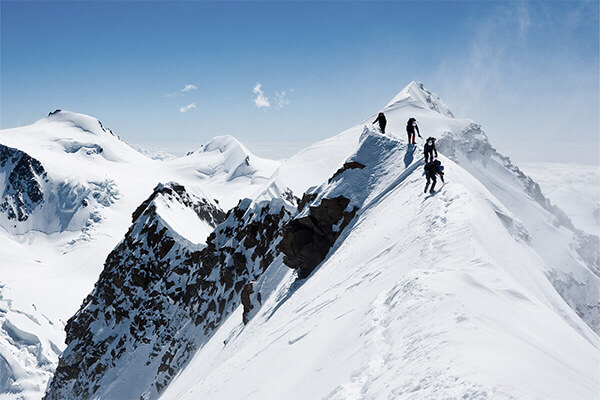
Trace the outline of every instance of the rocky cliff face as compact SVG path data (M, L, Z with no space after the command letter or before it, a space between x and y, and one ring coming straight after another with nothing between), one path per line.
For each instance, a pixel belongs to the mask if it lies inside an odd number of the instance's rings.
M47 174L41 163L24 152L17 149L11 148L0 144L0 182L5 182L0 186L5 188L0 199L0 213L4 213L9 222L22 222L27 220L31 214L44 201L44 195L42 187L43 183L47 181Z
M212 201L192 196L181 184L158 185L153 194L133 213L133 223L124 239L107 258L104 269L93 291L86 299L78 312L67 324L67 348L60 358L58 368L46 394L46 399L115 398L151 399L156 397L228 315L240 305L242 291L247 284L260 276L277 256L275 246L279 243L281 226L291 217L283 201L278 199L269 202L253 203L249 200L242 201L225 216ZM164 221L157 209L157 203L167 201L170 208L192 209L200 220L212 226L220 223L209 237L205 245L195 245L184 239Z
M357 211L356 206L349 211L345 210L350 202L348 198L341 196L333 198L322 198L318 204L309 205L306 210L284 227L282 240L278 248L284 255L284 263L292 269L297 269L299 278L305 278L322 262L342 231L352 219ZM301 201L302 208L314 195L306 195Z
M89 226L100 221L101 217L97 212L99 208L109 207L120 198L119 189L114 181L110 179L86 182L57 179L49 175L40 161L17 149L5 146L0 144L0 188L5 188L0 194L0 224L10 233L22 234L32 230L48 233L61 232L66 230L77 231L81 230L84 235Z

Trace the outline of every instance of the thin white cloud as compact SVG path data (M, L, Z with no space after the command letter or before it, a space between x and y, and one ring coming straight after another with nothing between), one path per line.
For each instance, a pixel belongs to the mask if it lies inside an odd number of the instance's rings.
M262 90L262 84L258 83L257 83L253 89L253 93L256 94L256 98L254 100L256 107L265 109L265 110L271 107L271 104L268 98L264 94Z
M188 92L193 90L197 90L197 87L195 85L191 84L186 84L184 88L180 90L183 93Z
M290 101L288 97L288 93L285 91L275 92L273 96L269 97L262 91L262 85L259 81L253 88L253 92L256 96L253 100L256 107L266 110L272 107L272 106L280 109L290 104ZM293 92L293 89L290 89L290 92Z
M290 102L285 91L283 91L275 93L275 95L277 102L277 106L280 108L282 108L288 105L289 105Z
M196 107L196 106L195 102L192 102L192 103L185 106L180 107L180 110L178 110L182 113L184 113L192 109L195 109Z
M164 97L171 98L178 96L182 96L184 93L189 92L195 90L197 90L197 86L196 86L192 84L186 84L183 88L178 91L164 95L166 96Z

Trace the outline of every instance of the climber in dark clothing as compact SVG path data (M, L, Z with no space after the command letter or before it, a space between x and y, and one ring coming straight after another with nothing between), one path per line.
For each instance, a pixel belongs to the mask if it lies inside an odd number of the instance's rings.
M431 183L430 193L433 193L436 183L436 174L434 168L433 162L428 162L430 163L426 163L424 167L426 179L426 184L424 192L425 192L426 194L430 184Z
M382 133L385 134L385 129L387 122L386 118L382 112L381 111L375 121L373 121L373 124L378 123Z
M422 138L420 134L416 119L411 117L407 122L406 131L407 131L408 139L408 143L411 144L416 144L415 139L415 130L418 135L418 136Z
M429 137L426 142L424 146L424 151L425 163L432 161L436 158L438 157L437 148L436 150L435 143L436 139L433 137ZM435 158L434 156L435 153Z
M425 175L427 180L424 192L426 193L431 183L430 193L434 193L434 189L437 181L436 175L439 175L442 182L444 182L443 166L441 166L441 162L438 160L427 162L424 167Z
M441 179L442 183L444 183L444 171L443 173L444 168L439 160L435 159L437 160L433 160L432 162L434 166L434 170L435 174L439 175L440 179Z

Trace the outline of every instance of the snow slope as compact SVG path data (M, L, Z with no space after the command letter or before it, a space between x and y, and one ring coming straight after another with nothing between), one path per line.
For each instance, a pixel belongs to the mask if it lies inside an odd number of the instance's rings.
M234 313L168 388L161 399L231 398L347 399L396 398L594 399L600 389L598 378L600 339L560 297L547 276L544 261L528 243L519 219L467 171L442 156L449 182L434 196L423 194L422 158L417 149L403 142L365 129L358 151L347 160L360 162L365 168L349 169L312 191L316 196L311 204L317 204L324 199L342 196L351 199L347 209L358 206L358 214L341 235L323 263L306 280L298 280L289 272L245 328Z
M14 296L3 275L3 280L0 284L0 399L7 393L12 393L15 398L39 398L45 389L48 381L54 372L60 354L64 348L64 325L58 321L53 321L49 318L33 304L25 299ZM27 248L11 240L5 232L0 229L0 260L5 264L8 260L16 265L27 265Z

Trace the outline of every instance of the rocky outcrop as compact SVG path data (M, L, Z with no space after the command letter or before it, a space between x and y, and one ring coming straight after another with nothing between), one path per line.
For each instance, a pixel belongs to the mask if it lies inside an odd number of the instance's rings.
M331 183L334 179L340 175L345 171L351 169L361 169L365 168L365 165L355 161L351 161L344 163L344 165L334 173L334 174L328 181L328 183Z
M22 222L27 220L31 214L44 201L43 183L47 181L47 174L44 168L40 162L26 153L17 149L11 148L0 144L0 181L5 180L5 187L4 192L0 201L0 212L5 213L8 220Z
M246 325L252 317L256 314L262 303L261 292L255 289L256 281L252 281L245 284L243 288L241 294L241 301L243 308L243 323Z
M322 198L319 204L310 206L306 215L301 215L292 220L284 227L282 240L278 248L284 255L284 263L292 269L298 269L298 278L305 278L322 262L342 231L353 218L358 208L354 207L350 212L346 210L350 200L342 196L332 198ZM303 208L307 200L301 201Z
M46 394L46 399L114 398L155 399L174 376L209 338L222 321L240 305L243 289L263 273L278 255L275 248L280 239L281 226L291 218L281 199L254 204L249 200L242 201L228 213L224 222L222 213L210 200L197 198L189 193L180 184L158 185L153 194L133 213L133 223L124 239L107 258L104 269L93 291L86 299L78 312L67 322L67 348L61 356L57 370ZM155 204L168 198L172 207L192 208L202 220L211 224L221 222L207 239L206 246L198 248L183 240L163 222Z
M0 187L4 188L0 192L0 224L11 233L22 234L33 230L46 233L61 232L65 230L81 231L84 236L87 230L101 218L97 212L98 208L112 206L120 197L120 191L114 180L108 179L96 181L83 182L73 179L57 179L48 174L44 167L39 161L20 150L0 145Z

